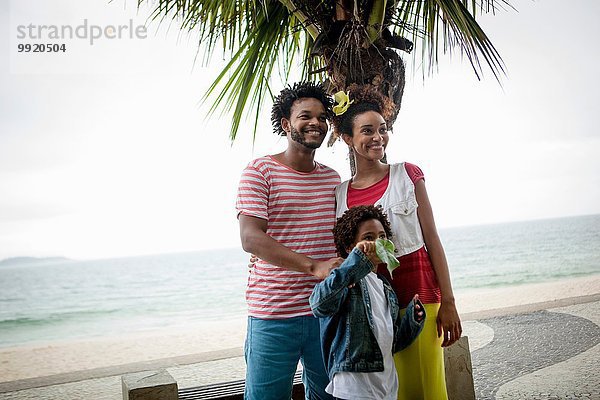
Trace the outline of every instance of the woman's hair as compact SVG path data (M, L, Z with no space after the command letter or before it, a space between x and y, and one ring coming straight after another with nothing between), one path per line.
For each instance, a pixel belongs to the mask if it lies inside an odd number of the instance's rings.
M333 99L326 92L322 84L318 83L305 81L294 84L283 89L275 99L272 108L271 115L271 119L274 133L280 135L286 134L281 125L281 118L289 119L291 114L291 108L295 100L302 98L314 98L320 101L323 105L329 119L332 114Z
M360 224L365 221L375 219L380 221L388 238L392 238L392 230L388 218L380 206L375 206L371 205L367 206L353 206L345 212L337 221L333 229L334 238L337 251L340 257L344 258L348 257L348 250L354 247L356 237Z
M394 112L394 105L391 100L377 90L375 86L367 84L363 85L351 84L346 91L353 102L343 114L339 115L333 115L332 122L334 129L333 134L336 139L343 134L347 134L352 136L352 126L356 116L368 111L374 111L380 113L388 124Z

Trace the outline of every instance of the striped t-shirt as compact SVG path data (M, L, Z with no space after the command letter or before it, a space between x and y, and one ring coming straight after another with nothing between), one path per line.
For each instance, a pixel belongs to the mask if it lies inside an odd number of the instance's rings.
M333 169L318 163L313 171L306 173L296 171L276 161L270 155L253 160L243 171L238 190L236 208L239 214L261 218L267 220L267 234L277 241L295 252L304 254L315 260L327 260L337 256L332 231L335 221L335 200L334 189L340 182L340 177ZM270 319L312 315L308 299L318 279L311 275L294 271L290 271L259 260L250 273L246 294L249 316Z

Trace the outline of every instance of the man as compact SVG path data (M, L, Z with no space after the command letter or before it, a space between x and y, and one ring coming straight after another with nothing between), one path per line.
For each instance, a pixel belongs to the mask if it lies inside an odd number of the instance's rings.
M309 297L315 284L341 263L342 259L337 257L332 232L335 221L334 187L341 182L339 175L332 169L314 161L315 150L321 146L328 130L327 120L331 109L331 99L319 84L304 82L284 89L275 100L271 117L275 133L287 136L288 146L284 152L252 160L242 174L236 204L239 222L242 247L259 258L251 270L246 293L249 314L245 353L247 367L245 398L251 400L290 399L293 378L299 359L303 364L303 379L307 399L332 399L324 390L329 381L325 371L320 344L318 319L313 316L309 304Z

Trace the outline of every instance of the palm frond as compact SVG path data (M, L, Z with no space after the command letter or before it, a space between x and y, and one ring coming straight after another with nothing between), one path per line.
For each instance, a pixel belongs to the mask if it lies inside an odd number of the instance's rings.
M368 18L367 29L370 43L372 43L381 36L381 32L385 22L386 8L387 4L387 0L380 1L374 2L370 11Z
M181 29L198 33L200 46L204 51L204 62L207 63L214 52L220 50L229 61L212 84L202 100L212 100L209 115L219 111L232 114L230 137L234 141L243 119L253 115L255 136L259 113L267 96L272 96L269 82L276 71L280 73L281 80L286 84L291 70L300 62L302 68L301 79L322 80L329 60L310 55L317 34L327 32L335 20L335 2L327 0L138 0L138 5L149 3L157 5L149 17L156 21L173 20L179 22ZM498 81L504 72L504 64L497 50L474 18L477 13L493 12L499 7L512 8L507 0L354 0L351 4L362 12L361 19L369 30L369 42L374 43L385 27L391 27L395 33L421 42L421 58L428 63L430 73L438 63L440 48L445 53L458 49L469 59L477 77L481 78L483 65L487 64Z
M210 115L219 110L226 112L232 110L233 116L229 139L234 140L244 117L255 114L254 127L256 133L258 113L254 110L259 110L268 92L269 80L279 60L284 76L288 75L296 57L302 55L301 49L310 48L310 38L303 29L295 28L299 23L283 4L278 2L271 2L266 4L265 10L257 15L255 23L234 54L229 62L207 91L204 97L204 102L218 92L209 111ZM310 63L304 65L304 77L308 79L308 70Z
M428 63L430 73L438 63L440 46L445 54L457 48L468 58L478 79L480 79L483 71L480 56L484 59L497 81L501 82L501 77L505 72L505 66L499 53L475 19L476 12L495 12L498 7L513 8L506 0L495 1L491 0L478 2L474 0L430 0L416 1L402 0L390 22L396 27L395 32L401 35L410 36L414 42L421 41L421 58Z

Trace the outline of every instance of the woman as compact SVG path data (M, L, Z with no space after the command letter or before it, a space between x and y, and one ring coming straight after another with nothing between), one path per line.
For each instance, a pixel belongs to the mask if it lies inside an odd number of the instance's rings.
M438 235L426 189L423 174L417 166L407 163L388 165L382 161L389 138L386 120L392 114L393 108L391 101L376 91L373 87L352 85L349 89L350 105L334 108L336 115L333 119L334 133L346 143L355 161L356 172L353 177L336 188L336 216L340 217L348 208L360 205L381 205L390 220L400 266L395 269L390 280L400 304L408 304L414 295L418 294L425 307L427 318L422 334L407 348L394 356L399 382L398 399L447 399L443 357L443 348L457 341L463 331L455 304L446 257ZM378 272L389 278L388 269L379 267Z

